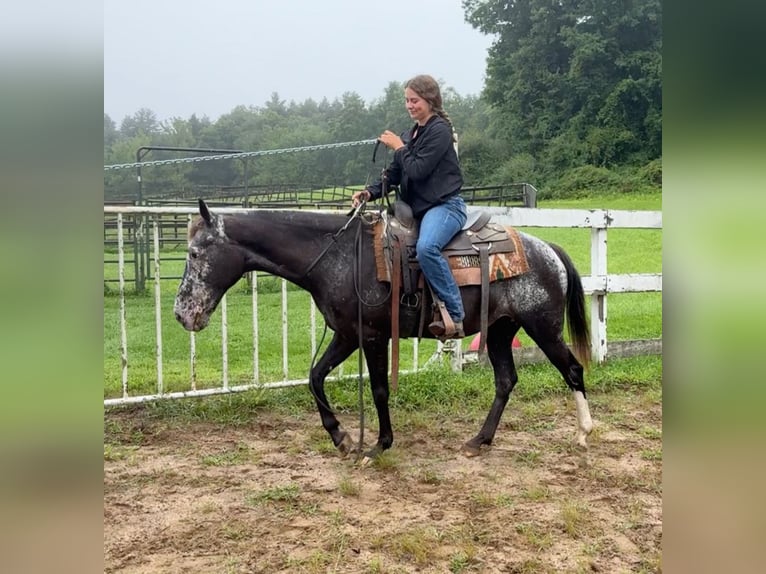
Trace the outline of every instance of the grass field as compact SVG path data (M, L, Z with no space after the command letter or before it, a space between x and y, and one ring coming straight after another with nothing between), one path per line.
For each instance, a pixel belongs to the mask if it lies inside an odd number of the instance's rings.
M154 283L149 281L145 294L126 293L126 311L130 394L154 393L156 389ZM608 340L656 338L662 336L662 298L660 293L612 294L608 299ZM281 280L269 277L258 278L259 360L259 381L266 382L282 380ZM229 381L231 385L253 382L252 298L249 286L243 280L228 293L228 335ZM613 273L658 273L662 271L662 230L638 230L616 229L609 231L608 272ZM189 386L189 336L173 318L172 307L178 279L161 281L163 377L165 391L187 390ZM288 284L288 379L306 378L311 361L309 295ZM116 283L105 283L104 310L104 398L121 396L121 375L119 309ZM221 376L220 309L214 315L208 328L196 335L197 366L196 371L198 388L220 385ZM525 230L541 238L558 243L566 249L582 274L587 274L590 266L590 232L586 229L557 229L536 228ZM661 195L601 197L591 200L541 202L540 208L599 208L661 210ZM162 251L161 275L180 276L183 269L183 249ZM436 349L436 342L423 340L420 345L418 359L421 366ZM402 370L412 367L412 341L402 341ZM105 263L104 279L116 278L117 265ZM356 353L345 362L347 374L355 372L357 360ZM320 341L324 325L321 315L317 313L316 342ZM522 344L529 345L532 341L523 333L519 334ZM127 281L132 277L132 265L127 265ZM115 253L105 253L105 260L116 259Z

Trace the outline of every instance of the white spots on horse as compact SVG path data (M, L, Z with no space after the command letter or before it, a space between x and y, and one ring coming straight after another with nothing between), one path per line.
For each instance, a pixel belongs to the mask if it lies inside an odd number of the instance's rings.
M513 306L519 314L526 314L534 312L545 307L549 301L550 295L536 278L528 274L524 274L515 278L511 283L510 296Z
M511 289L509 294L513 305L521 315L535 312L548 306L552 294L533 268L531 272L515 277L511 282ZM553 269L557 273L561 292L566 294L567 282L567 273L565 267L549 244L535 237L522 233L530 265L538 269Z
M336 287L344 284L349 279L347 270L346 270L340 265L331 267L325 270L327 283Z
M214 220L214 227L217 235L221 238L226 238L224 226L224 221L222 216L216 216Z
M174 304L174 313L179 317L186 328L197 330L205 327L215 306L213 292L201 279L211 273L210 264L207 260L193 259L187 254L186 267Z
M543 266L547 268L553 268L557 270L562 293L566 294L568 281L566 268L552 247L547 243L535 237L529 236L536 243L535 248L539 255L544 259Z
M210 312L208 311L212 306L212 294L210 290L205 288L203 284L191 277L191 273L187 273L180 286L175 300L174 309L175 314L181 318L185 327L197 330L207 325Z

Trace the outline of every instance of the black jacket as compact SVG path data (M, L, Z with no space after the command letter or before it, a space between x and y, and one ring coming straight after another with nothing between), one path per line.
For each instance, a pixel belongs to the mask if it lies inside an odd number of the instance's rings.
M413 138L417 124L410 130L401 136L405 145L395 152L392 163L385 171L389 186L399 186L401 193L401 199L410 205L416 218L420 219L428 209L445 201L449 198L459 194L463 181L462 174L454 147L451 127L446 121L437 115L433 115L424 126L419 127L417 136ZM367 188L373 199L381 198L382 194L382 180L377 180Z

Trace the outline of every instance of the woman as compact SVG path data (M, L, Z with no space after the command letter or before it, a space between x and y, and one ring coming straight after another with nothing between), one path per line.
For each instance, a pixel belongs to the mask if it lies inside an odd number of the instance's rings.
M406 108L415 125L401 137L387 130L377 139L394 151L393 161L385 173L388 183L399 186L402 200L412 208L413 214L419 222L419 235L416 250L421 268L429 284L448 312L452 321L435 321L429 325L430 332L441 339L463 337L464 310L459 290L442 250L461 229L467 218L466 206L459 194L463 182L462 175L454 145L453 127L448 115L442 108L442 98L438 84L430 75L418 75L406 82L404 91ZM352 200L355 207L361 200L379 199L382 195L382 180L378 180L363 190L353 194Z

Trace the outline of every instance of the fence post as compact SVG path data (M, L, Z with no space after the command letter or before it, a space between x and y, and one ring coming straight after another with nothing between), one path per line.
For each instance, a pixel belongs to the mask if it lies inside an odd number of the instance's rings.
M596 291L591 296L591 313L590 317L591 331L591 344L593 357L599 364L605 361L607 356L607 303L605 291ZM607 241L606 212L599 210L593 212L593 225L591 229L591 276L607 279Z
M158 214L153 219L154 263L155 297L155 325L156 347L155 351L157 364L157 394L161 396L164 392L163 377L163 356L162 333L162 316L161 293L160 245L160 230L161 220Z
M525 207L532 208L537 208L537 191L535 187L528 183L523 183L523 199Z

